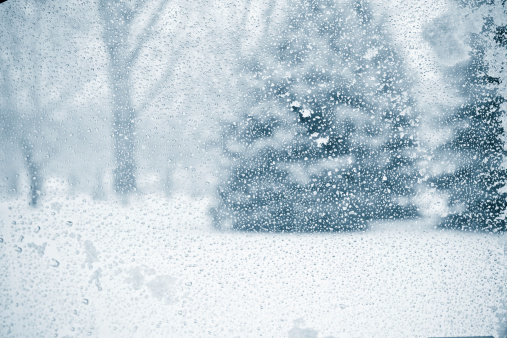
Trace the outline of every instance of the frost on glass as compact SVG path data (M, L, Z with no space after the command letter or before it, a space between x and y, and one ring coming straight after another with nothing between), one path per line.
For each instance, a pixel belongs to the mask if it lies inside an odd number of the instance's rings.
M455 337L507 337L506 183L507 3L502 0L208 0L116 0L106 1L6 0L0 4L0 337Z
M445 61L444 73L462 98L462 102L448 113L440 117L438 123L448 126L452 131L452 137L433 151L432 165L440 167L444 170L428 179L429 184L448 194L449 211L440 224L445 227L472 230L483 229L489 231L506 230L505 211L507 204L507 195L503 189L507 176L507 171L503 165L505 153L504 147L501 105L506 101L498 89L501 79L488 72L488 62L486 56L488 48L506 48L502 41L503 27L497 27L490 19L485 22L481 30L469 33L462 42L455 37L462 33L455 19L446 16L436 19L423 30L423 36L436 51L437 56Z

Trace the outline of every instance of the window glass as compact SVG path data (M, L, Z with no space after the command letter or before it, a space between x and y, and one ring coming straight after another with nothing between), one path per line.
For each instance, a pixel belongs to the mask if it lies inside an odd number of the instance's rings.
M376 337L507 337L506 212L505 113L507 109L507 4L501 0L389 0L212 0L208 1L156 0L96 0L90 1L0 0L0 296L0 336L11 337Z

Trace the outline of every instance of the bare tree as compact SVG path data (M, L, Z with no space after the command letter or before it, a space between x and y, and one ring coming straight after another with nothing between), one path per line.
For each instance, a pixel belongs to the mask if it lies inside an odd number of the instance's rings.
M29 204L36 207L40 195L42 191L42 162L35 156L34 151L35 140L33 136L37 132L35 122L36 117L43 109L41 105L40 94L40 76L36 73L39 68L37 64L39 60L33 58L32 72L31 76L17 76L23 78L22 85L26 82L30 82L32 86L26 86L29 88L31 101L31 108L21 108L19 102L18 94L13 83L12 67L10 65L23 63L23 54L27 52L20 43L13 14L16 9L12 9L12 11L8 11L5 19L8 24L6 31L6 43L3 49L5 62L2 70L3 80L3 90L5 94L4 108L2 112L4 122L3 135L3 141L6 142L9 149L10 156L15 157L16 152L20 151L26 169L29 182ZM15 189L18 187L17 176L11 175L11 180L8 184ZM28 50L28 54L37 50L37 44L32 44ZM39 4L34 4L36 20L39 16ZM12 164L9 170L12 174L16 170ZM40 28L37 22L36 28Z
M53 98L47 98L46 93L51 90L52 79L47 70L49 63L44 60L53 59L47 55L50 51L54 49L53 53L58 53L57 45L61 43L60 37L57 32L51 31L52 39L43 39L39 36L48 32L42 25L42 18L46 4L45 1L28 1L3 4L5 9L1 22L2 35L0 45L0 72L2 79L0 90L4 99L0 107L0 120L3 125L0 131L0 140L3 144L6 163L4 167L9 174L7 181L9 191L17 191L19 187L18 174L20 161L25 168L29 183L29 204L36 207L43 190L43 169L57 150L58 144L51 144L49 134L56 135L62 132L62 126L53 121L50 116L53 111L67 107L72 101L75 95L82 88L82 82L74 82L74 86L69 86ZM27 30L27 22L34 24ZM65 60L69 61L68 54Z
M154 34L156 25L160 22L169 1L161 0L152 8L145 2L133 2L117 0L112 1L100 0L99 5L99 11L104 26L103 33L103 38L109 60L109 77L111 85L113 112L112 130L113 142L113 151L115 163L114 178L114 189L118 194L123 195L134 192L136 188L136 161L135 157L136 145L136 118L141 111L145 109L151 100L153 100L172 73L171 63L165 70L162 76L149 90L141 102L134 103L133 94L133 70L140 59L141 53L146 43ZM145 18L146 14L149 18L141 31L137 36L132 33L134 23L141 17Z

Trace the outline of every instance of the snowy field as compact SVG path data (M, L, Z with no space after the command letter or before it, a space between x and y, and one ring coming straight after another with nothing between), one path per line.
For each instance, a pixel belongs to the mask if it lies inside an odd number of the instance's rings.
M439 231L422 222L380 224L365 232L334 234L285 234L224 233L209 229L206 213L207 200L183 195L171 198L153 194L136 197L127 205L111 200L94 201L85 196L71 195L50 190L37 210L26 206L24 198L3 198L0 205L0 258L2 266L0 304L0 336L19 337L93 336L100 337L202 337L405 337L497 335L505 294L505 236Z

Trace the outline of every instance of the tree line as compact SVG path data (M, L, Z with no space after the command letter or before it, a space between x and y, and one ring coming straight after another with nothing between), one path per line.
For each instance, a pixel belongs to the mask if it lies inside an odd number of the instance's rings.
M504 73L491 53L506 53L505 27L497 14L504 9L501 4L463 5L464 10L484 12L481 30L466 33L468 55L464 60L442 67L446 78L458 91L463 103L436 121L450 130L453 136L428 153L418 136L421 109L412 90L414 82L382 19L365 0L337 1L291 0L264 4L261 28L250 30L250 10L261 5L250 1L222 6L211 2L208 8L186 10L177 1L98 1L89 6L73 2L63 7L53 1L27 1L2 3L0 104L3 188L10 193L18 191L22 172L29 178L29 203L36 207L44 190L44 177L62 172L69 177L87 176L86 184L100 191L107 170L112 173L114 193L123 198L138 191L139 159L154 156L143 152L141 134L147 138L163 130L156 146L163 159L161 167L174 165L164 151L178 153L177 147L191 146L205 154L219 154L215 204L211 211L216 227L259 231L334 231L366 229L369 221L413 218L421 215L416 196L425 189L433 189L446 197L447 214L441 216L440 227L494 231L505 230L504 214L506 205L502 115L505 109ZM207 115L220 129L194 127L195 141L174 145L179 130L157 123L158 115L150 121L152 130L144 131L140 124L149 109L168 111L175 105L194 122ZM422 32L430 47L451 54L456 47L445 43L455 27L440 20ZM178 86L188 85L190 93L178 101ZM187 57L191 49L209 52L208 56ZM440 169L427 176L421 168L429 165ZM198 102L199 113L186 106L188 100ZM181 66L191 70L177 80ZM255 30L257 45L247 46ZM211 134L201 147L199 136ZM432 160L422 165L421 153ZM227 22L219 15L228 15L235 19ZM167 135L167 145L159 142Z

